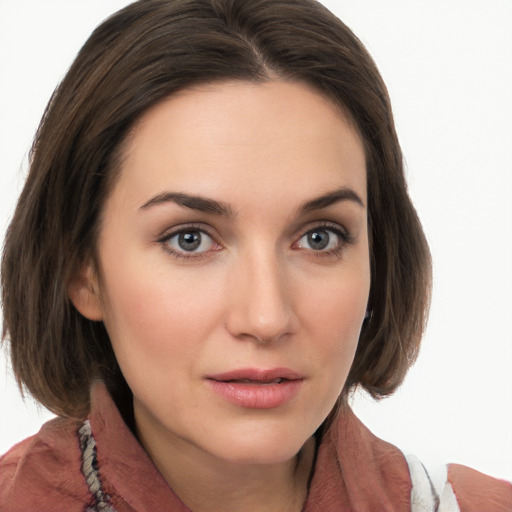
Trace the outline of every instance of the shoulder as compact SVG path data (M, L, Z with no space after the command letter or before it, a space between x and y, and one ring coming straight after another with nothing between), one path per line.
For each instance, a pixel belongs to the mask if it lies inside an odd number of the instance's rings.
M428 469L415 457L411 455L406 456L410 473L412 486L411 497L411 508L412 512L436 511L441 512L512 512L512 484L483 474L465 466L454 464L446 466Z
M0 458L0 512L35 511L41 512L50 511L83 511L90 501L91 497L81 471L81 454L77 431L81 424L71 420L56 418L44 424L39 433L19 443Z
M491 512L512 512L512 483L494 478L462 465L454 464L449 464L447 472L447 481L453 489L454 494L460 507L461 512L475 512L485 510Z

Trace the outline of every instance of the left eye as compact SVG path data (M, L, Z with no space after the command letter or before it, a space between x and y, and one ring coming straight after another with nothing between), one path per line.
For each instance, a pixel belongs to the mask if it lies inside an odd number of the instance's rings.
M181 253L200 253L210 251L215 245L214 240L207 234L198 230L187 230L176 233L168 238L166 242L167 245L172 252Z
M315 251L322 251L327 252L336 249L342 243L341 236L332 229L321 228L311 230L301 237L297 244L298 248L303 249L309 249Z

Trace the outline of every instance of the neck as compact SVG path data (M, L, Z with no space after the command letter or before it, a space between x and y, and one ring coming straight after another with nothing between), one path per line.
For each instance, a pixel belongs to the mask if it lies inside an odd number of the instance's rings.
M145 439L143 432L138 431L139 438L154 463L175 493L192 512L211 512L221 510L228 512L300 512L306 499L309 480L314 460L315 446L314 438L310 438L296 456L289 460L275 464L241 464L224 461L203 452L195 446L177 443L156 443L154 439Z

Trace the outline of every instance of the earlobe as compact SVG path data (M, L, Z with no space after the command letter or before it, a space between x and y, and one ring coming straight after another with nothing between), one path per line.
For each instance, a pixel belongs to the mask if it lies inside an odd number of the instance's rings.
M103 320L103 311L100 298L97 274L91 261L84 264L74 275L68 286L68 295L75 308L86 318L93 321L99 321Z

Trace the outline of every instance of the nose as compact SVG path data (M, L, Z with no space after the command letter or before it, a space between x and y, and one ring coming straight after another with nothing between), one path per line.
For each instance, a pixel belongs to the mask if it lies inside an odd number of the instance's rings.
M297 323L291 298L290 280L287 276L286 264L280 262L278 257L271 250L268 254L256 254L246 258L240 258L232 272L229 281L230 294L229 307L226 318L226 326L231 335L239 339L251 339L263 343L273 342L281 339L292 333Z

